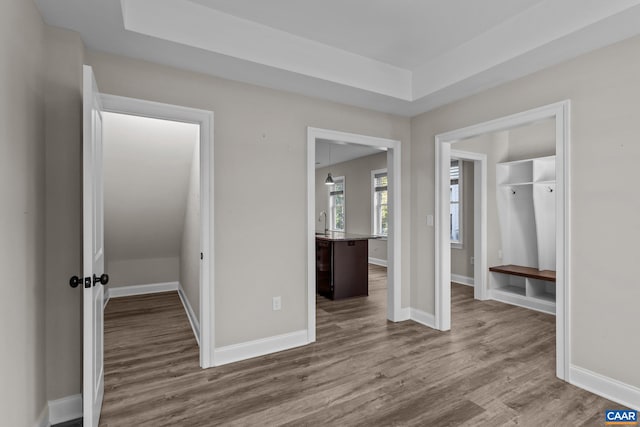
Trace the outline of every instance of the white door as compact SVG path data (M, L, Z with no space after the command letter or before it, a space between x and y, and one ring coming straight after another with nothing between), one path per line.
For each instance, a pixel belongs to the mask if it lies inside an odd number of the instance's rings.
M108 280L108 276L104 275L103 220L103 181L102 158L102 115L100 97L91 66L83 66L83 270L85 281L83 285L83 318L84 322L83 343L83 427L98 427L104 391L103 348L103 286Z

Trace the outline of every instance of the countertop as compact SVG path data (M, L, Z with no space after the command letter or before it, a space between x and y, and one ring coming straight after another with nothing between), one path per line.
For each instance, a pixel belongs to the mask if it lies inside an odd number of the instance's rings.
M323 233L318 234L316 231L316 239L328 241L345 241L362 240L379 239L379 236L367 235L353 234L351 233L335 232L330 231L325 234Z

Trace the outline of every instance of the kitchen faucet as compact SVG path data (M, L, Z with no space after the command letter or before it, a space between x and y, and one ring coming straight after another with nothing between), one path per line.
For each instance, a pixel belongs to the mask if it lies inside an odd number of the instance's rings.
M324 210L320 212L320 213L318 221L320 221L322 217L323 215L324 217L324 233L326 236L328 232L327 221L327 212Z

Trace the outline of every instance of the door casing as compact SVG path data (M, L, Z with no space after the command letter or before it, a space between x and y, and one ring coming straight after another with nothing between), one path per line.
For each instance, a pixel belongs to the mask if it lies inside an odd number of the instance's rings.
M214 199L212 195L214 187L214 113L210 111L125 97L106 94L101 94L103 110L109 112L196 124L200 126L200 191L201 195L200 208L201 251L202 255L200 274L200 305L199 309L200 329L199 343L200 347L200 367L205 368L215 366L214 354L215 336L214 314L215 306L215 283L214 266L215 262L214 241Z
M449 171L451 155L451 143L488 133L501 131L547 119L555 119L556 157L556 345L556 377L569 381L571 317L570 293L571 289L570 260L570 155L570 101L566 100L440 134L435 136L435 276L435 308L436 328L445 331L451 328L450 267L450 240L448 223L449 211Z

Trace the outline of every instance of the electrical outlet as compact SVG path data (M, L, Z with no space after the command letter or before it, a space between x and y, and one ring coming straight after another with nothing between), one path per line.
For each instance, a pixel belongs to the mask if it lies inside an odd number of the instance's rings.
M281 297L279 296L275 297L274 296L272 302L273 310L273 311L277 311L281 310L282 306L282 304Z
M434 226L434 216L430 214L428 215L427 216L427 226Z
M498 259L502 259L503 257L503 252L500 248L500 250L498 250Z
M470 261L471 265L474 265L474 257L470 257Z

